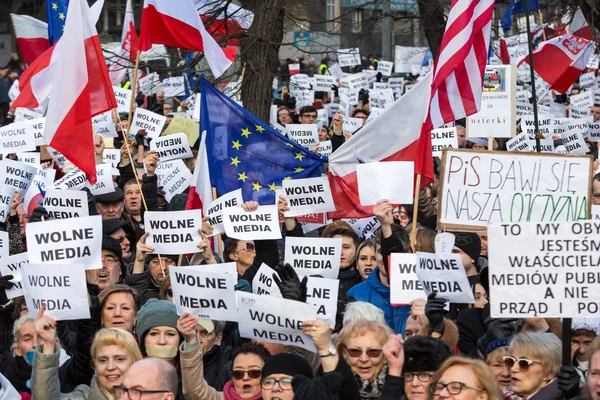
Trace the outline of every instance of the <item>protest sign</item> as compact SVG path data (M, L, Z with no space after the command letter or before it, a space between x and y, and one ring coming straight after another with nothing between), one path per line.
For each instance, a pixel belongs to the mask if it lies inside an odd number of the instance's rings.
M46 150L59 167L62 168L67 160L67 159L63 154L47 145Z
M488 252L490 264L489 280L490 286L490 309L492 318L555 317L582 317L597 316L600 311L600 293L597 289L599 276L595 269L600 267L600 243L598 239L600 232L600 222L592 220L585 221L569 221L542 223L528 222L499 224L493 224L488 227Z
M105 149L102 154L103 158L102 159L102 163L106 164L110 164L112 169L112 175L117 176L121 174L117 168L117 166L121 160L121 155L119 149Z
M165 98L175 97L177 96L181 96L185 94L185 83L183 75L178 77L173 77L167 78L162 80L162 90L163 88Z
M338 63L335 63L328 67L328 69L330 74L335 77L340 78L344 77L344 73Z
M456 127L452 127L448 128L440 128L431 130L432 149L432 153L433 157L441 157L443 148L458 148L458 144L457 133Z
M370 101L373 106L383 109L386 109L392 106L394 102L394 93L392 89L385 89L383 90L372 90L370 93Z
M313 306L302 302L269 296L264 296L238 291L237 293L239 320L239 331L241 337L299 347L315 352L317 351L311 338L302 333L302 321L317 319L317 309Z
M389 83L387 82L374 82L373 85L373 90L376 91L380 90L391 89Z
M229 207L237 207L243 204L242 192L241 189L237 189L218 198L208 205L207 214L209 221L213 228L212 236L225 232L223 222L223 210Z
M567 115L567 110L565 105L564 104L556 103L552 102L549 107L550 107L550 114L555 117L560 118L565 118Z
M369 87L368 81L367 77L361 74L350 74L345 76L345 77L341 79L341 83L342 87L346 87L351 92L355 91L359 91L362 89L368 89Z
M338 62L340 67L349 67L359 65L361 64L360 53L358 48L351 48L347 49L341 49L337 50Z
M40 160L41 156L39 152L22 152L20 153L16 153L17 157L19 161L37 168L40 164Z
M382 199L386 199L393 204L413 204L414 168L414 162L391 161L393 162L379 162L360 164L357 165L357 175L360 203L364 206L373 205ZM394 180L389 178L394 176Z
M146 231L150 233L147 239L147 244L154 247L152 254L181 254L198 252L200 250L196 246L202 239L199 233L202 227L202 215L201 210L185 210L183 211L171 211L161 212L149 211L144 214L144 220Z
M402 96L402 95L404 91L404 78L390 78L388 81L390 87L394 92L396 96L396 100L397 99Z
M140 130L144 130L149 138L155 139L159 137L167 117L141 108L137 108L134 115L131 125L130 136L135 136Z
M324 75L314 75L313 80L313 90L318 91L328 92L332 91L332 86L336 84L336 79L334 76Z
M328 322L331 329L334 329L336 320L338 294L339 288L339 283L338 279L331 279L315 277L309 277L307 281L307 297L306 302L316 307L317 311L317 318Z
M387 77L391 76L394 64L393 62L389 61L379 61L377 69L378 72L381 72L382 75Z
M165 198L169 203L176 194L182 193L190 186L192 179L192 174L181 159L168 162L162 162L158 164L155 172L158 178L158 182L159 186L162 186L166 193Z
M569 116L572 118L579 119L588 118L590 115L590 108L588 107L582 107L573 106L569 107Z
M318 129L317 124L287 124L286 127L288 133L288 137L295 142L302 146L306 148L319 145L318 133Z
M332 196L328 180L326 177L318 177L316 178L309 178L289 180L284 180L282 184L284 195L291 210L285 212L285 217L294 217L314 213L335 211L335 207Z
M376 217L369 217L357 219L356 218L350 219L342 219L350 225L357 235L365 240L373 237L381 225Z
M324 278L337 279L340 265L341 250L342 242L341 238L317 238L287 237L285 241L285 264L289 263L296 271L299 276L319 275Z
M579 85L581 90L594 92L597 88L598 87L598 83L596 80L595 72L589 72L587 73L582 74L579 78Z
M22 283L22 267L24 264L28 264L28 253L26 252L17 254L9 257L7 252L6 257L0 258L0 275L3 276L12 275L13 279L10 281L15 285L11 288L5 289L6 295L9 300L23 295L24 293Z
M20 122L25 125L28 129L32 130L35 140L35 146L41 146L45 144L44 135L44 131L45 117L41 118L30 120Z
M61 219L83 217L89 216L89 211L87 197L87 193L83 191L48 189L43 201L43 206L52 219Z
M151 96L157 93L160 89L161 84L159 76L156 72L152 72L152 73L138 79L138 86L142 92L146 96Z
M326 107L328 111L328 118L332 118L339 110L340 108L340 104L334 103L330 103L326 105Z
M56 170L52 168L42 168L41 166L37 168L36 174L34 178L30 187L24 196L24 204L27 204L29 208L33 205L31 204L32 200L41 207L43 204L43 197L42 193L53 187L53 184L56 173Z
M9 215L11 203L16 191L14 187L8 185L0 184L0 222L5 223Z
M474 303L474 296L469 283L461 258L460 254L449 254L443 255L421 252L416 252L417 258L416 273L422 285L424 292L428 295L434 292L436 293L436 297L445 299L452 303Z
M541 115L541 113L538 117L539 132L544 136L547 137L552 135L553 126L554 122L554 118L549 114ZM535 138L535 126L534 115L525 115L521 117L521 131L526 133L530 138Z
M118 136L115 126L113 122L112 110L109 110L92 118L92 123L94 131L94 134L98 134L104 138L114 138Z
M544 139L540 138L540 150L543 154L545 152L548 153L553 153L555 152L554 143L553 139L550 137ZM537 151L537 143L535 139L530 139L530 146L532 149Z
M36 173L37 169L36 167L23 163L5 158L0 163L0 184L8 185L13 187L23 195L26 193Z
M0 259L5 258L9 256L9 241L8 232L4 231L0 231Z
M482 230L489 224L494 222L545 221L557 221L587 219L589 207L592 156L563 156L552 154L516 153L446 149L442 158L440 195L438 215L438 225L440 229L473 231Z
M246 212L240 207L230 207L225 209L223 213L223 219L226 235L230 237L241 240L281 239L281 232L279 227L277 205L271 206L259 206L257 210L252 212Z
M117 105L117 111L120 113L129 113L131 98L131 90L127 89L120 88L113 85L113 88Z
M596 142L600 141L600 121L598 122L588 122L588 136L587 138L589 141Z
M585 154L589 151L584 139L585 136L587 135L588 125L587 121L579 120L572 121L567 125L567 129L565 133L561 135L562 137L562 144L564 145L567 152L573 154Z
M60 264L81 264L88 270L102 268L101 254L102 238L102 218L98 215L92 216L38 222L29 226L26 231L26 236L30 262L35 263Z
M363 124L364 120L362 118L346 117L347 118L343 118L342 127L343 134L352 135L359 129L363 126Z
M25 123L13 123L11 124L0 127L0 154L5 154L21 152L32 151L36 149L35 139L33 130L28 128Z
M518 117L522 117L522 116L531 114L533 111L533 107L531 104L517 101L515 106L516 110L516 116Z
M236 322L238 318L234 279L232 274L208 272L201 267L179 267L170 269L169 273L173 294L173 301L176 306L178 315L182 315L187 312L200 318Z
M43 303L46 308L45 315L49 316L58 321L67 320L90 319L86 279L86 275L82 264L65 264L55 265L50 268L45 264L31 263L22 265L23 289L28 310L31 315L37 315Z
M115 188L112 177L112 164L96 164L96 171L97 181L94 185L87 181L85 186L89 187L92 194L95 196L114 192Z
M201 95L202 94L198 93L194 95L196 96L190 96L195 99L194 100L192 104L192 102L188 102L192 108L191 117L192 121L199 122L200 118L201 100Z
M184 159L193 157L186 135L181 133L155 138L150 144L150 151L155 150L158 157L160 158L161 162L177 159Z
M531 146L530 138L528 134L522 131L520 134L511 139L506 142L507 151L512 152L514 151L519 152L529 152L533 150Z
M8 95L11 101L15 100L19 95L20 93L19 84L19 80L17 79L15 79L12 84L8 92Z
M273 278L273 275L277 273L271 268L267 265L263 263L258 270L252 282L252 292L259 295L265 295L277 297L282 297L280 290Z
M589 115L589 109L593 106L594 102L594 95L593 91L589 91L575 95L569 97L571 107L576 107L582 109L587 109Z
M41 118L43 117L47 105L47 101L39 107L34 109L22 108L16 108L14 116L14 122L30 121Z
M192 120L186 118L179 115L175 115L165 130L165 135L169 135L183 132L187 136L188 144L193 145L195 144L199 137L199 133L200 125L196 122Z
M234 284L238 284L238 277L237 266L236 262L226 262L228 263L214 264L206 264L195 266L190 266L192 267L201 268L205 272L231 274Z
M427 296L416 273L417 255L408 253L391 253L389 260L390 303L395 306L400 305L405 305L409 304L416 299L427 299Z
M377 107L371 106L369 115L366 121L366 123L368 123L373 120L384 112L385 110L381 108Z
M327 140L325 141L319 142L319 145L317 147L317 153L322 156L330 156L332 152L332 144L331 140Z
M66 174L60 179L54 182L54 188L65 190L79 190L85 186L88 182L85 173L77 168L74 168Z

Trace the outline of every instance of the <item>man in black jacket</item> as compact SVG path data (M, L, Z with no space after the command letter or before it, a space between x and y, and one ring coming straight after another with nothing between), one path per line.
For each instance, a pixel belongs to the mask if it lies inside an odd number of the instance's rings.
M338 297L345 296L347 291L352 287L363 281L356 269L356 250L359 244L360 240L357 234L351 228L339 228L331 231L328 235L329 238L342 238L342 246L340 264L340 270L338 276L340 285L339 288Z

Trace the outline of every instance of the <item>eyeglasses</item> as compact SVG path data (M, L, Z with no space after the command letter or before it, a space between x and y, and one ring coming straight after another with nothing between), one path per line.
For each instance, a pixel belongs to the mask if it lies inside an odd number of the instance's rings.
M503 356L503 360L505 365L509 370L513 367L515 363L518 363L519 369L524 372L528 370L531 365L536 364L542 364L542 362L535 361L523 358L518 359L514 357L510 356Z
M278 380L271 378L264 378L261 383L261 387L266 390L272 390L276 383L278 383L280 388L283 390L288 390L292 388L292 378L283 378L279 380Z
M346 348L346 350L349 356L353 358L357 358L361 357L363 353L366 353L369 358L377 358L381 355L382 351L382 349L369 349L365 351L361 349L354 349Z
M419 372L417 373L406 373L404 374L404 378L406 382L412 382L415 376L416 376L419 381L422 382L429 382L431 379L433 375L429 373L425 372Z
M238 380L242 380L246 374L247 373L250 379L257 379L261 377L261 375L262 371L257 369L254 370L234 370L232 371L232 375L233 379Z
M110 257L106 257L102 259L102 263L107 264L105 265L111 266L116 264L120 261L118 259Z
M457 395L461 393L464 388L478 391L480 392L485 390L478 388L469 386L461 382L450 382L446 384L436 383L430 386L430 393L436 396L440 395L444 388L448 391L449 394L453 395Z
M148 390L133 388L128 388L122 385L117 385L119 386L114 386L114 393L116 398L120 398L126 392L128 397L130 400L140 400L144 394L145 394L171 393L167 390Z
M123 236L117 239L116 240L121 244L126 240L127 240L126 236Z
M247 241L245 248L240 249L235 252L236 253L240 251L247 250L245 251L253 252L255 251L255 247L254 243L248 242Z

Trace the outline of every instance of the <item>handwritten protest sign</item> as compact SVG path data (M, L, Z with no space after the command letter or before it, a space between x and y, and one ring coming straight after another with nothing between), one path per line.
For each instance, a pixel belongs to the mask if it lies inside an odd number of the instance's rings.
M273 278L273 275L276 274L274 270L267 265L263 263L258 270L255 277L252 282L252 292L261 295L265 295L277 297L282 297L280 290Z
M307 298L306 302L316 307L317 311L317 318L327 322L332 330L335 326L337 309L337 303L339 287L339 281L336 279L332 279L313 277L309 277L307 281Z
M41 156L39 152L21 152L16 154L19 161L37 168L40 164L41 158Z
M26 229L26 235L30 262L35 263L60 264L81 264L88 270L102 268L101 254L102 236L102 218L98 215L93 216L65 219L45 221L32 224Z
M168 98L173 97L180 96L185 94L185 87L184 76L174 77L167 78L162 80L162 88L164 92L165 97Z
M188 144L193 145L195 144L199 137L199 133L200 125L196 122L192 120L186 118L179 115L175 115L165 130L165 135L177 134L182 132L187 135L188 140Z
M315 275L319 275L325 278L337 279L339 271L342 242L341 238L313 238L287 237L285 243L285 263L289 263L296 271L299 276Z
M446 149L443 154L442 162L440 195L438 217L438 226L443 229L464 230L484 229L488 224L493 222L550 221L579 220L587 218L589 207L589 194L591 178L591 156L564 156L552 154L516 153Z
M412 204L413 200L414 162L407 162L397 161L395 162L378 162L359 164L357 166L357 175L360 203L364 206L373 205L382 199L386 199L393 204ZM395 179L388 179L391 175Z
M159 137L167 117L141 108L137 108L134 115L131 125L130 135L135 136L140 130L144 130L149 138L155 139Z
M459 303L474 303L474 296L469 283L461 258L460 254L451 254L443 255L421 252L417 252L417 258L416 273L422 285L423 290L428 295L436 291L436 297L443 298L450 302Z
M301 302L268 296L264 296L242 292L237 292L239 319L240 337L300 347L313 352L317 351L311 338L302 333L302 321L317 319L317 310L314 306Z
M512 151L521 152L529 152L533 150L531 146L530 137L526 132L523 132L511 139L506 142L507 151L512 152Z
M284 194L291 211L284 212L286 217L294 217L314 213L335 211L335 208L328 179L324 177L310 178L292 180L284 180L282 183Z
M9 241L8 232L4 231L0 231L0 259L5 258L9 256Z
M104 138L113 138L118 136L115 126L113 122L112 109L106 112L96 116L92 118L92 124L94 129L94 133L100 135Z
M184 159L193 157L186 135L182 133L174 134L155 138L150 144L150 149L156 151L156 155L160 158L161 162L177 159Z
M87 193L83 191L48 189L44 198L43 205L51 218L57 219L61 219L81 217L85 217L89 216L89 211L87 199Z
M138 84L139 88L145 96L151 96L157 93L161 88L161 82L159 77L156 72L152 72L152 73L138 79Z
M9 300L23 295L24 293L22 283L22 266L28 263L28 253L20 253L12 256L8 256L0 258L0 272L1 276L13 275L11 282L15 285L11 288L5 289L6 295Z
M360 57L360 53L358 48L351 48L347 49L341 49L337 50L338 61L339 67L348 67L353 66L360 65L361 62Z
M117 105L117 109L119 113L129 113L131 98L131 90L127 89L123 89L118 87L113 86L113 88Z
M427 296L416 273L417 255L408 253L391 253L389 261L390 297L391 304L396 305L405 305L410 303L416 299L427 299Z
M186 312L203 319L231 321L237 322L238 318L234 279L232 274L208 272L201 267L179 267L170 269L169 273L173 292L173 301L176 306L178 315L182 315Z
M146 231L150 233L147 239L147 244L154 247L153 254L177 254L194 253L200 250L195 246L202 240L198 231L202 229L202 215L200 210L185 210L183 211L153 212L151 211L145 213L144 219Z
M316 146L319 144L318 133L318 128L316 124L287 124L286 127L288 133L288 137L300 145L308 148L309 147Z
M257 210L252 212L246 212L240 207L232 207L224 209L223 218L226 236L241 240L281 239L281 232L279 227L277 205L271 206L259 206Z
M444 128L434 129L431 131L432 147L432 155L435 157L441 157L443 148L458 148L458 144L457 133L456 127L451 127L449 128Z
M30 185L36 173L37 168L30 165L5 158L0 163L0 184L8 185L13 187L22 194L26 192Z
M243 201L241 188L228 193L218 198L208 205L207 214L209 218L209 222L213 227L213 232L211 236L213 236L224 232L223 217L223 210L229 207L237 207L242 205Z
M490 286L490 309L492 318L555 317L582 317L597 316L600 311L600 293L597 289L598 285L598 274L596 270L600 265L600 222L592 220L541 223L529 222L502 224L493 224L488 227L488 252L490 264L489 280Z
M0 222L5 223L8 217L10 211L10 207L13 198L17 190L13 187L8 185L0 184Z
M0 128L0 154L5 154L21 152L32 151L36 149L35 139L33 129L29 128L29 130L25 123L13 123Z
M170 202L173 197L177 194L182 193L190 186L192 179L192 174L181 159L166 162L162 162L158 164L155 172L158 178L158 182L159 186L162 186L166 193L165 195L165 199Z
M91 184L88 180L85 185L90 188L91 193L96 196L108 193L111 193L115 191L115 187L113 183L112 176L112 164L96 164L96 171L97 181L95 184Z
M65 320L90 319L90 315L87 292L86 277L83 265L79 264L65 264L55 265L50 268L46 264L31 263L22 265L23 287L27 308L32 315L37 315L43 303L47 306L45 314L58 321Z

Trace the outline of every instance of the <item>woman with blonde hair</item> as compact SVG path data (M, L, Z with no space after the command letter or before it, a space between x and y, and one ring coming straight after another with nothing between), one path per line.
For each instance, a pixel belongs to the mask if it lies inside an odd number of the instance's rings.
M459 357L452 357L447 360L435 374L429 387L429 400L449 399L462 400L502 400L501 394L497 387L496 382L489 368L483 361L474 359Z

